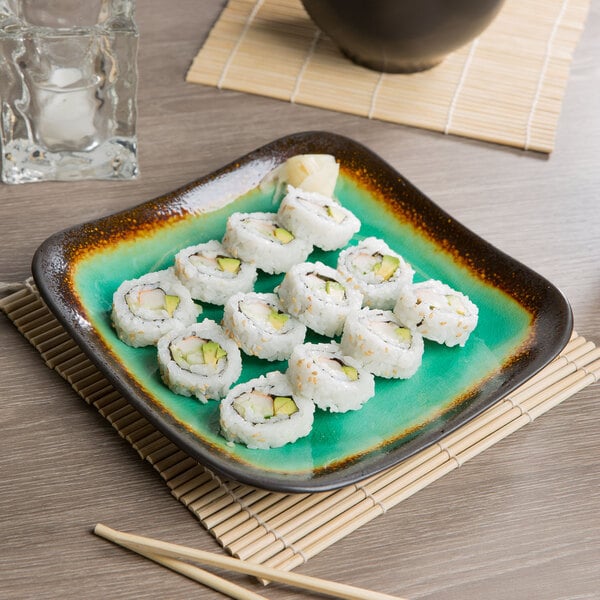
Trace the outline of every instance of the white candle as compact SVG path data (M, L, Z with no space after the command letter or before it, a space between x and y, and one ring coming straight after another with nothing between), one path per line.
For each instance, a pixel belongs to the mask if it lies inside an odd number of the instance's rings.
M37 89L37 101L39 109L37 120L37 132L40 139L48 148L69 146L73 149L85 149L85 145L89 145L90 141L83 141L95 135L94 118L97 106L97 100L95 96L96 86L84 80L82 71L77 68L53 68L47 81Z

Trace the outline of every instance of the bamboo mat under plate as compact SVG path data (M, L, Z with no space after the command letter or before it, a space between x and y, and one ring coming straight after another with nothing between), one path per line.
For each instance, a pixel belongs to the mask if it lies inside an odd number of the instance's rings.
M309 18L299 0L230 0L194 60L187 74L187 81L271 97L286 101L412 126L548 153L552 151L563 98L573 54L581 35L591 0L508 0L491 26L471 43L448 56L442 64L428 71L414 74L382 74L356 65L344 57L328 37L321 33Z
M393 507L411 495L447 474L587 386L597 381L600 374L600 348L575 333L560 355L540 372L498 403L439 442L394 467L367 480L335 491L310 494L287 494L270 492L220 478L188 456L159 432L119 394L84 354L41 300L32 280L5 289L12 292L0 300L0 308L24 336L40 353L47 366L57 371L89 405L93 406L134 449L159 473L174 496L188 508L228 552L243 559L285 569L292 569Z

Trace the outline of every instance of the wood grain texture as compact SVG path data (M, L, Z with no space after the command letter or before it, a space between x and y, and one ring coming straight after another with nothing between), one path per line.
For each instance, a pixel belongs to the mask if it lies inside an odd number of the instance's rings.
M185 73L224 3L183 0L170 4L149 0L138 3L140 42L139 130L141 178L127 183L88 182L0 186L0 281L17 281L28 277L32 253L43 240L61 228L132 206L174 189L282 135L303 130L324 129L347 135L372 148L453 216L504 251L532 267L562 289L572 305L578 333L600 344L600 115L596 104L600 81L600 1L595 0L575 58L561 116L555 152L548 158L487 144L183 82ZM314 558L298 571L409 598L431 600L590 600L600 598L600 393L598 385L589 387L536 421ZM0 515L0 598L173 599L217 599L223 596L94 537L90 529L97 521L125 530L218 552L218 546L137 454L43 362L3 315L0 319L1 390ZM231 578L278 600L307 597L282 585L263 587L241 575Z

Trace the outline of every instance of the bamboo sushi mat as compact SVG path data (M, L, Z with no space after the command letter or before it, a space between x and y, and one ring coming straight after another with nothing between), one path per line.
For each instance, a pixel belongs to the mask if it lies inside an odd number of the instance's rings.
M331 41L312 23L299 0L229 0L187 73L187 81L272 97L283 100L446 133L547 153L552 151L571 61L585 22L591 0L508 0L492 25L473 42L452 54L440 65L428 71L409 75L378 73L356 65L344 57Z
M57 371L89 405L93 406L113 427L161 476L175 498L185 505L228 552L243 559L285 569L294 568L441 477L447 474L597 380L600 375L600 348L575 333L561 354L540 372L498 403L439 442L396 466L365 481L333 491L310 494L288 494L271 492L221 479L180 450L149 423L119 394L89 360L41 300L30 279L26 284L15 284L15 291L0 300L0 307L23 335L40 353L47 366Z

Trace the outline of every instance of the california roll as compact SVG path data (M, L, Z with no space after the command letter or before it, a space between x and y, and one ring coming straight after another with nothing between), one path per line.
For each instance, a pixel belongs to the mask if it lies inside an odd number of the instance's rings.
M312 428L314 416L314 404L308 399L295 396L289 381L285 375L277 370L235 386L220 404L220 423L222 435L231 442L241 442L250 448L265 449L283 446L309 434Z
M404 288L397 301L394 311L398 318L428 339L450 347L455 346L464 346L478 322L478 307L470 300L468 296L437 280L428 280Z
M318 408L340 413L360 409L367 400L374 396L375 392L374 376L356 360L343 354L337 342L315 344L309 343L297 346L292 353L288 363L287 375L296 395L306 397L312 400Z
M338 259L337 268L342 274L347 284L353 286L363 294L363 302L365 306L389 310L393 309L401 289L413 281L414 271L402 256L392 250L384 241L374 237L368 237L355 246L350 247L340 252Z
M252 264L231 256L218 240L212 240L207 242L182 249L175 257L175 273L180 280L189 290L193 298L201 301L218 305L223 305L230 296L238 292L251 292L257 277L256 267Z
M373 374L380 377L406 379L412 377L421 365L424 348L424 343L421 334L411 330L395 316L393 312L377 309L363 308L362 310L349 316L346 322L340 344L343 353L356 359Z
M341 334L347 316L352 312L360 309L362 302L362 294L345 283L340 273L336 270L319 262L312 263L308 262L295 265L286 274L283 280L276 290L285 311L294 316L309 328L317 333L330 337Z
M240 352L237 346L225 333L217 323L208 318L201 322L192 325L181 331L170 332L160 339L157 346L159 370L164 383L175 393L186 396L194 396L203 403L210 399L218 400L225 397L231 385L235 383L241 374L242 364Z
M224 306L223 327L226 332L246 354L255 356L271 361L284 360L288 358L296 345L303 343L306 333L306 326L284 311L275 293L239 293L232 296Z
M256 213L234 213L227 219L226 230L222 242L225 249L233 257L252 263L258 268L268 274L278 274L286 271L295 264L305 261L308 256L312 251L312 244L304 239L296 236L280 224L275 213L254 212Z
M134 347L141 347L156 344L161 336L171 331L178 331L195 322L202 309L199 305L195 304L188 290L174 275L172 268L149 273L138 278L122 282L113 295L111 319L118 336L125 343Z

